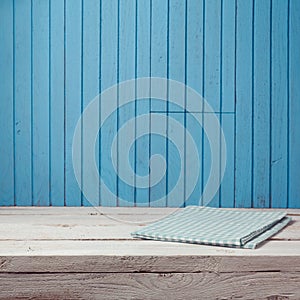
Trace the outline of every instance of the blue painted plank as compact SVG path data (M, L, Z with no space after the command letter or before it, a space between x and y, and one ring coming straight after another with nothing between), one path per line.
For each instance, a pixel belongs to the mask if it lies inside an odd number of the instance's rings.
M102 17L101 22L101 89L102 91L117 83L117 71L118 49L118 1L115 0L111 1L102 1L102 6L101 13ZM100 198L100 204L104 206L116 206L117 202L117 177L116 170L111 170L109 162L112 160L111 154L111 144L108 143L115 135L117 131L117 112L115 112L112 117L107 130L101 132L101 154L100 158L102 185L101 183ZM117 92L112 99L105 99L105 101L101 100L101 121L103 121L104 112L117 105ZM113 152L112 154L116 157L118 152Z
M49 181L50 177L49 170L49 5L47 2L37 1L33 1L32 11L33 15L32 42L33 59L32 63L33 69L33 83L33 104L32 102L33 110L32 123L33 137L32 161L33 167L33 204L39 206L49 206Z
M0 108L0 154L0 205L14 205L14 138L13 128L14 116L14 100L14 93L13 89L14 83L14 74L13 41L14 37L13 24L13 1L0 1L0 38L1 42L0 53L0 87L1 91Z
M252 13L253 9L252 2L249 1L237 0L237 27L236 64L236 121L235 164L235 207L251 207L252 197L252 20Z
M216 0L206 1L205 6L205 38L204 43L205 47L204 68L204 97L206 100L212 107L214 111L219 112L220 110L220 76L221 72L220 67L220 52L221 46L220 42L221 40L220 36L221 32L221 2ZM211 151L207 137L204 139L203 160L203 186L205 187L209 177L211 166ZM205 205L217 207L220 205L219 200L219 190L212 200L208 200L203 194L203 200ZM204 121L211 116L204 114L203 122ZM213 179L219 182L220 180L219 175ZM216 131L216 135L220 135L220 131ZM218 144L218 145L221 150L220 144Z
M80 0L74 1L66 0L65 15L65 78L65 201L67 206L81 206L81 185L76 180L73 169L72 158L72 144L75 127L81 115L82 99L81 95L82 91L82 68L81 64L82 56L82 9Z
M170 118L176 120L184 126L185 94L183 88L178 94L178 91L168 88L168 97L169 105L168 109L171 111L179 111L182 113L176 113L168 112L168 122L167 126L168 142L168 147L167 152L168 158L167 162L168 166L167 187L167 205L171 207L178 207L183 205L185 201L184 181L185 173L185 149L184 140L185 142L184 130L177 133L180 137L179 142L176 146L179 151L180 159L176 162L176 157L172 149L170 137L174 129L171 124ZM169 43L168 47L169 63L168 67L169 71L169 78L185 84L186 78L186 62L185 53L186 35L185 28L186 6L184 1L169 0ZM179 99L180 104L183 108L176 108L172 109L172 102L175 97ZM176 193L172 194L173 186L177 189ZM180 180L180 175L181 173L183 180Z
M223 114L221 124L222 122L222 129L225 137L226 147L226 166L224 161L221 161L222 167L225 167L225 171L223 179L221 183L220 189L221 197L220 207L234 207L234 157L235 153L234 134L234 114ZM224 150L224 146L221 142L222 151Z
M299 118L300 110L300 76L299 72L300 60L299 52L300 40L300 1L290 0L290 22L289 31L290 29L289 38L290 42L289 47L289 116L289 204L288 202L290 208L300 208L300 189L299 174L300 158L299 154L300 144L300 122Z
M152 76L175 79L201 92L218 113L225 134L227 150L227 166L220 192L211 204L215 206L260 207L299 207L300 199L299 181L297 175L299 140L299 48L300 41L299 26L300 4L297 0L233 1L118 0L108 1L59 0L45 1L2 1L0 3L0 37L3 46L0 50L0 75L1 98L0 105L0 169L0 196L2 205L90 205L83 196L74 175L72 160L72 143L75 126L83 110L97 93L121 81L137 77ZM100 199L102 205L116 206L119 193L119 205L156 206L167 206L167 194L173 190L181 173L184 179L175 195L169 197L169 206L181 205L191 186L189 178L196 167L187 159L193 154L187 140L189 131L194 138L199 155L205 164L203 171L200 167L200 180L186 204L198 204L202 186L206 184L211 162L209 142L192 114L184 114L183 109L171 103L175 96L180 96L185 107L184 89L178 91L165 85L165 94L169 93L169 105L157 99L138 101L121 109L110 116L99 135L99 172L102 177ZM130 149L128 162L133 172L127 173L122 143L136 138L141 127L147 132L158 130L168 132L170 138L176 139L177 145L156 134L143 136ZM113 107L117 108L117 100L121 105L123 97L139 90L125 90L109 99L101 99L100 117ZM119 151L111 152L113 139L121 127L141 114L148 114L147 118L133 122L119 141ZM97 184L94 179L81 174L84 186ZM156 186L154 181L165 172L163 158L169 163L166 174ZM142 174L150 183L141 190L138 186ZM115 171L111 163L113 155L119 162ZM120 181L129 176L128 186L124 187ZM200 115L202 107L199 101L195 114ZM149 83L149 97L155 92ZM149 177L149 163L152 156L152 170ZM179 131L173 126L177 121L180 127ZM118 170L121 177L117 185ZM86 166L83 158L79 163Z
M99 93L99 51L100 43L99 39L100 23L100 2L97 0L83 2L83 50L82 80L83 80L82 92L83 102L83 109L85 109L88 105ZM84 153L88 150L83 142L82 156L83 155L82 161L83 167L83 179L82 184L85 189L88 189L91 185L100 187L96 176L90 176L89 167L84 165L86 164L84 157ZM99 194L100 190L98 189L96 194L93 199L87 199L83 196L83 205L88 206L92 205L97 206L99 205ZM89 133L88 129L83 124L83 141ZM99 122L99 113L95 121ZM99 110L99 105L96 105L96 110Z
M31 1L27 0L18 3L15 7L15 122L14 126L15 134L15 164L14 168L15 176L15 197L16 205L26 206L28 205L32 205L32 188L31 165L32 161L31 150L31 92L31 22Z
M186 40L187 38L186 56L187 72L186 77L187 81L187 85L192 88L201 95L202 91L203 74L202 70L203 64L203 7L203 0L199 1L187 1L187 17ZM202 102L200 102L196 104L197 106L197 110L200 111L202 110ZM189 99L186 100L189 101Z
M186 55L186 68L187 66L186 75L186 82L187 86L193 88L202 97L203 81L203 1L187 1L187 25L186 32L187 36ZM195 165L187 165L187 159L191 154L192 149L186 146L186 175L185 180L186 206L191 205L199 205L199 201L202 193L202 165L199 166L199 170L197 170L198 180L196 185L189 197L187 195L189 192L189 174L192 174L188 171L194 169ZM186 116L186 128L191 134L197 146L197 150L200 162L202 159L202 137L203 131L200 126L200 130L194 126L192 115L188 114ZM197 103L192 103L196 111L200 112L202 111L202 100ZM201 112L199 116L202 120L203 115ZM187 97L186 101L189 103L190 99Z
M234 158L235 152L234 141L235 127L234 129L235 95L235 16L235 8L236 4L235 1L222 1L222 14L221 51L221 112L225 113L220 116L225 137L227 155L225 172L220 191L220 207L234 207ZM221 151L224 151L224 145L221 143ZM225 162L221 160L221 164L225 167Z
M270 1L266 0L264 1L255 1L254 12L254 86L253 129L253 150L253 207L270 207L270 192L269 188L270 174Z
M54 206L64 206L64 2L59 0L52 0L50 3L50 77L50 99L51 103L50 108L50 170L50 203Z
M271 35L272 39L271 58L271 126L271 207L278 208L282 208L287 207L288 196L287 191L287 176L283 176L287 173L288 160L287 149L287 121L288 96L287 69L288 71L287 58L288 53L287 44L288 7L286 2L278 0L272 0L272 28Z
M136 44L135 46L136 14L136 4L134 0L130 0L126 1L120 1L119 30L119 62L118 66L119 74L119 82L135 78L135 52ZM129 157L124 157L124 146L127 140L134 141L135 135L135 124L126 129L126 134L118 134L118 157L117 164L119 180L118 181L118 206L134 206L135 191L134 187L135 181L134 170L135 150L133 145L133 151L130 152ZM121 91L119 89L118 98L119 107L118 116L118 130L128 122L135 114L135 102L133 101L125 107L122 107L124 97L135 92L126 88ZM126 164L130 163L131 169L131 174L127 174L126 178L122 182L121 180L126 171Z
M167 78L168 74L168 35L169 37L168 28L169 24L168 1L152 0L151 23L151 69L151 77L156 77ZM155 178L158 173L158 170L161 170L161 165L157 168L153 165L150 171L150 177L149 206L163 207L166 206L167 182L167 176L163 176L159 182L159 185L155 185ZM150 140L150 155L158 153L167 161L167 144L166 139L162 138L158 140L151 137ZM151 108L150 133L154 124L154 118L159 110L166 111L167 107L166 102L157 102L151 100L150 104ZM167 131L167 122L161 118L159 125L162 131ZM166 96L167 96L167 86L163 87L163 88ZM151 87L151 95L155 92Z
M135 163L135 206L149 206L149 187L140 184L138 180L139 176L145 178L150 184L149 170L150 140L149 136L150 130L150 100L145 98L145 101L136 101L136 117L142 115L146 115L145 121L137 118L136 125L137 128L143 128L148 135L138 138L137 137L137 130L135 137L136 144ZM137 13L136 36L136 78L146 77L150 77L150 64L151 60L150 53L150 39L151 27L150 21L152 6L150 1L146 0L137 1ZM148 93L150 98L150 78L149 80ZM137 85L136 87L138 92L141 87Z

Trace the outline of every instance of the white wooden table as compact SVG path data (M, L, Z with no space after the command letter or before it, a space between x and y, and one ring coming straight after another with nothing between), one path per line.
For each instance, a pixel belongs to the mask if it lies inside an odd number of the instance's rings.
M85 207L79 208L6 207L0 209L0 298L11 299L223 299L300 299L300 210L287 210L294 220L291 224L256 250L226 248L178 243L138 240L131 239L130 233L151 220L159 219L175 209L165 208L102 208L98 209ZM129 221L136 221L135 225Z

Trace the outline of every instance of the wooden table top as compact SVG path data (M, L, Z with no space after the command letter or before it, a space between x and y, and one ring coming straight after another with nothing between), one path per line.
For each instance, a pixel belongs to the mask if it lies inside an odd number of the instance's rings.
M18 281L18 274L36 274L43 273L51 277L54 273L68 280L75 280L68 277L70 273L82 274L99 274L133 274L157 274L192 274L196 279L204 274L208 277L218 275L220 280L230 274L249 274L250 278L242 277L249 283L256 276L269 287L270 293L275 289L267 282L270 275L279 282L291 282L288 293L293 293L287 299L300 299L300 210L286 210L293 220L289 225L255 250L245 249L239 249L169 242L163 242L133 239L129 233L155 220L160 219L175 210L171 208L109 208L75 207L3 207L0 210L0 280L10 287L7 277L11 276ZM4 287L1 283L0 294ZM228 292L232 297L232 288ZM240 293L238 286L235 293ZM25 287L20 283L20 289Z

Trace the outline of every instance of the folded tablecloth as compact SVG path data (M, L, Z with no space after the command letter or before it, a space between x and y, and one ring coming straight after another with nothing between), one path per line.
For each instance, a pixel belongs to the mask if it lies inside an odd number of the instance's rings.
M270 211L264 211L230 210L219 208L192 206L187 207L176 211L160 220L130 234L136 238L149 239L154 240L192 243L219 246L253 249L262 242L279 231L289 223L291 218L286 216L286 212Z

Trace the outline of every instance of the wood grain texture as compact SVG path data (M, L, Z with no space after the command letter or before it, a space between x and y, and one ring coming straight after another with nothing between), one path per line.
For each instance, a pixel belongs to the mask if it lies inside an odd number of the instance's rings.
M131 79L135 79L135 70L136 42L135 34L136 28L136 1L132 0L127 1L119 1L118 53L118 82L122 82ZM127 128L126 133L118 135L117 154L117 167L116 172L118 176L124 172L125 166L129 161L134 171L135 160L135 145L133 145L133 150L125 159L123 150L127 140L134 141L135 135L135 123L134 126ZM135 95L135 91L126 87L122 90L118 89L118 97L117 128L118 132L123 125L135 116L135 101L130 102L127 106L121 107L125 98L129 95ZM117 195L118 206L134 206L135 192L134 188L135 184L135 179L134 172L132 173L125 182L118 179L118 187L116 195Z
M49 151L49 109L50 105L49 90L49 2L32 1L32 51L33 55L32 60L32 106L32 148L32 189L33 205L43 206L47 206L50 204L49 197L50 192L49 181L50 170Z
M271 137L272 141L271 142L272 147L271 156L271 206L275 208L278 207L287 207L288 191L288 180L282 180L283 174L287 174L288 164L288 149L287 145L288 139L288 134L286 126L282 126L282 124L287 124L288 98L288 79L286 75L288 67L287 63L288 53L287 45L288 41L287 31L288 23L288 7L284 5L285 3L279 0L272 1L272 24L271 41L272 45L271 54L271 81L272 85L271 90L271 120L272 124ZM281 120L279 122L275 120Z
M115 0L111 1L101 1L101 82L101 92L116 84L118 79L118 47L119 13L118 1ZM117 206L117 186L118 182L116 173L111 171L108 163L111 159L110 153L110 145L105 142L115 135L117 131L117 117L114 113L113 120L109 125L109 130L101 131L100 138L100 169L100 176L106 179L106 180L110 185L112 193L101 187L100 192L100 204L103 206ZM111 106L117 106L117 92L109 101L101 101L100 109L101 113L100 117L102 121L104 114ZM112 151L111 154L116 157L117 155L116 151Z
M15 178L15 199L16 205L32 205L32 188L28 188L32 186L32 142L31 121L32 92L31 85L32 82L31 47L32 30L31 25L31 1L24 1L19 5L15 5L15 91L15 123L13 126L15 134L15 143L14 147L15 151L15 164L14 168Z
M121 223L112 219L124 218L128 222L136 218L140 222L162 217L174 210L170 208L105 208L110 218L89 207L75 208L39 208L18 207L16 208L0 208L0 298L11 299L165 299L198 298L200 294L205 299L299 299L300 295L299 283L300 277L300 243L299 238L300 210L289 210L294 220L292 224L255 250L207 246L189 244L140 240L131 238L129 233L142 225L137 224Z
M112 207L48 207L23 207L19 206L15 207L5 206L7 207L0 207L0 215L10 214L11 215L19 215L21 214L28 215L26 214L33 215L85 215L103 214L116 215L158 215L165 215L181 209L177 208L162 207L164 208L152 207L143 208L139 207L130 208L122 207L124 208ZM285 212L292 216L300 216L300 209L274 209L270 208L264 209L253 208L250 210L257 211L278 211ZM244 210L246 209L240 208L236 208L233 210Z
M300 272L299 260L299 256L282 256L280 260L275 256L257 255L247 256L231 254L225 255L219 253L215 255L203 255L199 253L199 255L165 255L160 256L150 255L125 256L105 255L88 255L50 256L46 255L42 256L33 255L23 256L2 256L0 259L0 273L135 273L139 272L146 273L193 273L210 272L218 274L220 273L247 272ZM285 259L283 265L281 259Z
M68 299L72 298L81 299L177 299L183 299L187 297L197 299L200 295L205 299L271 299L299 299L300 295L299 285L300 273L263 272L261 273L225 273L221 274L207 273L192 274L188 273L182 274L175 273L147 274L140 273L138 274L103 274L99 273L71 274L26 274L26 278L21 274L0 274L1 289L0 296L7 299L15 298L32 299ZM244 286L248 286L247 290Z
M221 69L220 65L221 57L221 2L219 1L214 0L205 2L204 21L205 26L204 47L204 77L203 96L217 114L218 119L220 120L220 113L221 107L220 103L221 95L220 81L221 77ZM210 175L212 160L210 145L210 143L206 134L203 140L203 152L202 156L203 174L203 188L206 184ZM209 199L205 199L205 194L203 197L203 205L207 205L215 207L220 207L220 192L219 189L209 203ZM216 130L215 134L219 142L216 143L217 148L221 150L220 137L220 132ZM203 122L209 122L210 114L203 113ZM213 180L220 184L220 173L218 173L213 176Z
M151 31L152 1L143 0L141 1L137 1L136 22L136 53L135 70L137 78L144 77L150 77L151 67ZM145 128L145 132L150 132L150 119L151 117L150 112L151 108L150 91L150 78L149 80L149 85L147 88L149 97L145 102L135 101L136 108L135 117L143 114L147 114L146 123L139 119L136 120L136 127L135 138L136 142L135 163L134 161L135 169L135 182L137 176L150 176L149 171L150 145L150 139L149 135L143 137L137 140L137 128ZM150 190L146 188L140 188L135 183L135 206L149 206L150 194ZM140 87L137 82L136 91L140 90ZM138 91L135 99L139 99Z
M1 168L0 177L0 201L1 205L14 205L14 199L15 195L14 190L14 173L13 169L14 163L14 90L14 54L13 50L14 42L14 13L12 1L6 0L8 1L2 1L0 5L0 26L6 30L0 30L0 38L3 45L0 49L0 86L1 90L0 111L0 128L1 132L0 139L0 170Z
M64 193L65 189L64 174L64 150L64 138L65 140L64 121L65 114L64 105L65 105L64 92L65 85L64 78L65 73L64 60L65 60L64 53L64 10L65 12L64 2L58 0L50 1L50 19L49 46L50 64L49 68L50 102L50 135L49 139L50 145L49 155L50 161L50 205L57 206L64 206ZM20 195L19 199L25 199L24 195Z
M199 1L187 1L186 14L187 23L186 34L186 85L192 88L200 95L202 95L203 85L203 39L204 35L203 8L203 0ZM193 137L195 142L200 162L202 159L202 145L203 131L201 127L200 128L193 126L193 116L189 113L185 115L186 119L186 127ZM198 181L191 195L186 201L185 205L199 205L199 196L202 192L202 164L200 164L198 174ZM195 167L192 163L188 164L187 158L191 155L193 150L186 146L185 148L186 162L186 171ZM203 101L199 101L198 103L193 103L195 110L201 112L203 107ZM186 192L188 189L188 183L190 180L188 173L185 179L185 184ZM191 100L187 94L187 103L190 103ZM204 115L200 115L201 120Z
M83 2L82 25L83 36L82 34L82 102L83 108L86 108L100 92L99 86L100 76L99 72L100 60L99 54L100 52L100 2L94 0ZM100 186L98 180L91 176L87 168L83 168L82 173L82 185L86 191L90 185L99 186L91 203L82 195L82 205L84 206L99 205L100 193ZM82 157L82 166L86 166L85 158L85 154L88 150L86 149L87 145L83 142ZM95 118L95 123L99 124L100 112L99 101L94 109L98 112ZM82 131L83 135L83 140L89 133L89 129L84 124L85 121L83 117L83 125Z
M298 167L300 163L299 152L300 145L299 118L298 118L300 111L300 83L299 68L295 67L300 64L300 61L298 49L300 41L300 20L299 16L300 12L300 1L290 0L289 15L289 66L289 108L288 114L289 122L288 126L289 142L288 146L289 156L289 174L288 178L289 198L288 206L292 208L297 208L300 204L300 187L298 173Z
M206 246L202 245L192 244L136 240L124 240L120 239L112 240L83 240L77 239L75 240L57 239L55 240L6 240L1 241L0 256L43 256L90 255L99 256L103 255L120 256L142 256L146 255L151 256L186 255L184 256L200 255L198 256L216 255L231 256L236 255L242 258L246 256L273 256L277 259L288 256L299 256L299 251L300 241L268 241L260 247L255 250L235 249L223 247Z
M158 220L173 212L176 209L168 208L94 208L36 208L31 208L19 207L17 208L4 208L0 209L0 239L5 240L19 240L23 238L37 240L54 239L79 239L84 240L131 239L130 233L145 225ZM293 220L288 227L272 237L272 239L281 240L300 240L300 219L299 210L289 210Z
M1 215L0 228L0 240L20 240L24 239L31 240L62 240L66 239L71 240L114 240L119 239L126 240L131 239L130 232L140 229L151 222L158 220L165 216L164 214L148 215L128 215L79 215L75 216L69 215L62 216L50 215L17 215L14 217L11 215ZM300 217L294 215L293 221L289 226L271 238L273 240L300 240Z
M227 143L227 164L222 186L211 203L212 206L231 207L300 207L300 186L297 174L299 162L299 63L299 0L249 1L232 0L224 1L206 0L192 1L174 0L86 1L77 0L25 1L2 0L0 5L1 15L0 96L0 153L0 205L28 205L87 206L92 204L81 194L81 187L96 186L95 177L84 172L79 183L75 179L72 162L72 141L76 124L82 112L97 94L122 81L150 76L174 79L193 88L210 103L219 117ZM178 107L172 108L172 98L179 96L185 101L184 91L179 93L165 86L164 91L170 102L157 102L149 96L144 107L134 100L123 112L117 108L107 127L99 134L95 151L101 182L93 204L111 206L179 206L184 203L197 204L210 173L211 157L209 141L200 128L193 123L191 114L178 113ZM193 164L186 158L191 156L186 131L176 131L180 137L179 149L183 158L181 163L171 147L171 119L177 119L194 137L201 164ZM134 140L138 129L145 126L147 132L154 131L155 122L167 136L158 139L146 134L139 143L133 143L128 158L124 159L122 145L130 138ZM145 113L150 115L147 122L137 122L117 138L118 147L111 152L110 140L115 136L123 122ZM99 104L99 119L112 107L121 104L123 96L117 94ZM162 171L163 162L154 159L149 169L150 158L156 152L167 161L166 172L158 186L151 186ZM199 180L189 199L184 199L190 187L190 179L194 170L199 174ZM150 174L149 186L139 189L137 185L137 174ZM167 196L176 184L178 172L185 179L180 182L177 197ZM112 156L119 157L115 172L110 163ZM129 185L124 185L119 175L123 171ZM201 102L198 106L194 112L202 115ZM87 159L82 159L79 164L86 166ZM126 167L128 160L133 172ZM87 130L83 128L83 141ZM222 151L225 145L219 145Z
M271 145L270 136L270 77L270 54L271 48L269 27L270 25L270 1L267 0L263 1L254 1L254 18L253 23L254 35L253 64L255 77L253 76L253 135L253 155L252 170L253 186L252 195L253 207L270 207L270 149ZM256 73L257 69L260 72Z
M149 223L161 219L175 210L168 208L105 208L97 210L94 208L24 208L19 207L14 209L10 208L0 210L1 219L0 220L0 240L17 240L22 241L23 239L30 240L113 240L132 240L130 233ZM272 237L272 240L287 240L296 241L300 239L299 230L300 219L299 210L289 210L293 220L288 227Z
M82 55L82 50L81 46L82 40L82 12L81 1L77 0L75 1L66 0L64 13L65 15L65 41L65 90L65 113L64 117L65 125L65 146L64 144L65 158L64 166L65 174L65 196L64 201L67 206L81 206L81 191L74 175L72 161L72 143L75 127L81 114L82 106L82 84L81 77L82 67L81 63Z
M168 17L169 22L168 27L168 77L173 80L184 83L186 79L186 59L185 55L186 39L186 4L184 1L176 0L169 0ZM168 138L167 143L167 177L166 206L174 207L178 207L183 204L185 197L185 189L184 180L177 180L179 174L184 174L185 166L185 131L177 129L178 141L177 145L180 156L179 162L175 157L176 157L171 145L172 141ZM179 112L184 112L186 97L185 99L184 89L177 91L173 89L168 86L167 127L167 136L176 130L172 126L170 119L176 119L184 128L184 114ZM178 188L178 193L175 195L170 193L175 185L175 183ZM182 107L172 108L172 104L176 98L178 99L177 103ZM174 113L175 110L178 113Z
M151 77L156 77L167 78L169 73L169 54L168 49L169 45L169 25L170 19L168 1L152 0L150 27L151 29L151 36L150 34L151 42L150 48L151 56L150 68L151 70ZM160 182L159 189L149 188L149 206L152 207L158 206L159 207L163 207L167 206L167 200L165 196L161 200L155 201L160 198L160 192L167 193L167 175ZM163 143L156 143L150 135L149 146L150 155L156 151L157 152L167 159L167 141ZM150 99L150 108L151 112L150 119L150 132L154 126L153 125L153 118L156 114L155 112L160 110L167 111L167 103L163 103L160 105ZM153 185L155 178L155 167L154 165L151 171L150 169L150 185ZM160 128L166 132L167 132L167 122L162 119L159 123ZM164 85L163 91L167 97L168 87ZM149 93L153 95L152 86Z
M252 57L252 48L253 42L252 38L253 30L252 26L253 22L252 13L253 15L253 5L252 1L237 0L236 4L236 73L235 77L236 83L236 122L235 137L236 141L235 146L235 207L251 207L252 195L252 115L253 111L252 102L252 78L253 74Z
M221 161L222 166L226 165L225 174L220 189L220 207L234 207L234 185L235 179L234 177L235 167L234 163L235 155L235 94L236 84L235 79L236 57L236 17L235 8L236 4L235 1L223 1L221 5L222 20L221 27L221 52L222 54L220 63L221 73L220 86L221 84L220 99L220 105L222 114L220 116L221 125L225 136L227 157L226 161ZM221 144L221 151L224 151L225 145Z
M160 208L153 207L149 208L140 208L138 207L132 208L104 207L20 207L22 206L12 207L7 206L5 207L0 207L0 214L9 214L16 215L20 214L39 215L83 215L103 214L132 215L157 215L155 214L164 215L175 211L179 208L166 208L168 207ZM291 210L294 211L298 211L300 215L300 210ZM288 211L287 209L283 211Z

